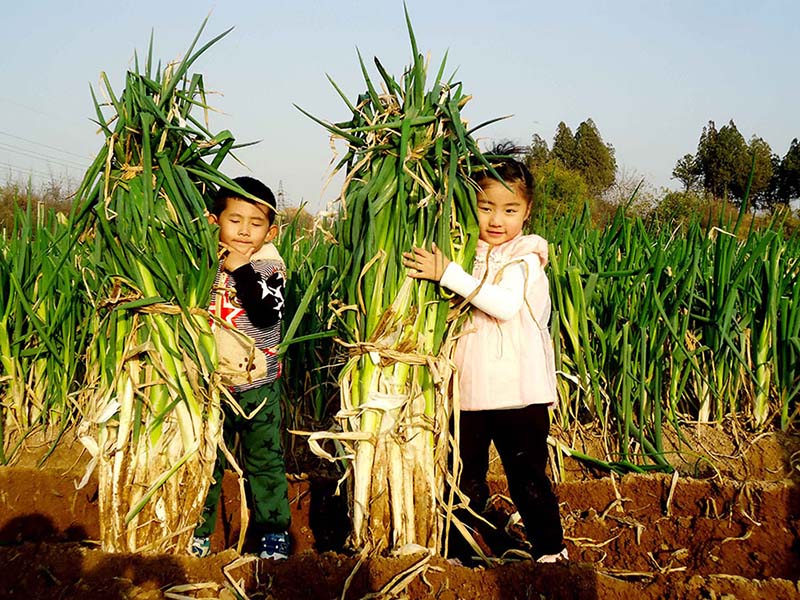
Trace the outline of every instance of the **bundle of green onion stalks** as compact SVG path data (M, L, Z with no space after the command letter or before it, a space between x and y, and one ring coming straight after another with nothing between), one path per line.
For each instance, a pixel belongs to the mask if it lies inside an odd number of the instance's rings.
M223 389L215 373L217 358L207 307L217 264L217 237L204 215L214 186L231 182L217 170L235 142L229 131L214 135L191 112L196 109L208 111L202 75L187 73L193 62L225 32L195 52L201 29L181 62L152 67L152 39L143 70L137 65L126 74L124 92L117 98L104 73L102 77L107 103L95 102L98 123L106 140L81 185L72 219L87 298L95 307L85 365L87 382L83 400L82 440L93 456L92 466L98 469L102 547L105 551L184 552L201 511L213 467L220 430L220 402Z
M340 277L335 286L332 321L350 357L340 375L341 407L337 417L343 431L315 432L310 438L313 449L332 460L343 457L351 470L349 493L353 523L350 545L377 551L413 544L439 551L450 502L444 498L445 481L452 477L447 458L452 441L448 421L458 397L451 389L453 337L450 299L432 282L410 279L402 263L402 253L416 246L430 247L433 242L451 259L470 269L478 237L475 189L469 174L486 163L459 112L468 100L460 83L443 79L444 59L430 87L426 90L427 66L419 51L406 14L414 61L397 82L375 58L383 89L379 93L359 55L368 90L353 103L334 85L353 115L349 122L332 124L312 117L348 148L335 169L346 172L334 234L338 242L336 262ZM327 452L324 440L333 438L341 452Z

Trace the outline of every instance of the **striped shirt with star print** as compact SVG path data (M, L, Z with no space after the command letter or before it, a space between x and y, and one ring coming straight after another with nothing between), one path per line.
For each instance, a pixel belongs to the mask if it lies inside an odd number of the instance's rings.
M281 329L284 305L285 264L272 243L266 245L251 257L250 263L242 266L229 273L223 269L223 261L220 261L212 291L209 311L237 330L253 339L257 350L264 353L267 366L267 375L244 384L229 386L233 392L243 392L274 381L281 375L281 365L277 353L277 346L281 340Z

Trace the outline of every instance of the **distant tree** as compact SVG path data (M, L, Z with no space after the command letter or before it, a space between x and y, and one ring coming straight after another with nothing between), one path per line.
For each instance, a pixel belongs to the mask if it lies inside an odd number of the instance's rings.
M800 198L800 142L794 137L786 154L780 162L777 172L777 183L776 187L778 200L786 205L792 200Z
M774 205L776 198L772 192L774 176L774 156L771 148L767 142L761 138L754 135L751 138L747 148L748 152L749 163L745 179L745 185L752 169L753 178L750 187L749 201L754 207L764 209L770 208ZM744 192L742 189L742 197Z
M693 154L690 153L685 155L677 161L672 173L672 177L680 181L684 187L684 193L694 189L701 179L702 174L697 160Z
M732 119L729 124L720 128L718 136L718 154L721 178L734 200L742 201L751 167L751 159L748 153L747 143Z
M613 147L609 144L604 143L597 128L592 119L588 119L580 124L575 134L575 150L574 163L570 167L576 170L582 175L588 186L591 193L599 194L611 186L615 179L617 167Z
M569 127L563 121L558 124L552 147L551 156L563 166L567 168L573 168L575 161L575 138Z
M657 190L635 169L623 166L618 169L613 184L606 189L602 195L602 199L613 212L620 205L625 205L627 214L636 214L645 215L651 212L657 203L659 194Z
M741 200L749 173L750 164L748 160L747 144L732 119L727 126L723 126L718 132L713 121L709 121L708 125L703 129L696 154L699 167L703 177L704 189L716 198L730 197L735 200Z
M778 204L786 204L787 202L782 199L780 193L781 167L782 162L781 157L774 153L771 157L773 176L770 181L768 192L767 192L770 199L771 207L776 209Z
M68 180L51 179L48 181L34 185L30 180L26 181L22 180L16 181L9 179L4 183L0 184L0 236L2 236L4 228L9 230L13 227L15 209L25 210L29 203L34 209L32 213L35 221L51 209L58 213L68 214L71 208L71 199L74 195L75 183Z
M601 195L614 183L617 169L613 146L604 143L596 126L590 118L580 124L574 135L571 130L563 121L558 124L551 149L540 135L534 134L525 158L535 177L537 202L548 215L568 213L583 209L587 201L600 200Z
M716 150L718 134L714 121L710 120L707 125L703 128L698 144L696 154L696 166L701 175L703 183L704 189L710 191L716 183L715 179L717 158L716 157Z
M684 225L697 215L703 204L703 201L694 190L687 190L685 191L668 191L658 204L653 213L654 218L660 223L670 226L676 224Z
M551 154L546 141L537 134L534 134L526 156L527 161L529 166L533 167L546 164L550 159L550 154Z
M589 198L587 185L580 174L565 167L558 160L552 159L546 163L537 166L533 169L534 185L534 211L539 214L543 213L547 216L556 217L580 212ZM536 215L533 216L532 223L537 221Z
M306 211L305 206L299 207L285 207L278 212L282 225L289 227L296 227L301 232L311 232L314 228L314 217Z

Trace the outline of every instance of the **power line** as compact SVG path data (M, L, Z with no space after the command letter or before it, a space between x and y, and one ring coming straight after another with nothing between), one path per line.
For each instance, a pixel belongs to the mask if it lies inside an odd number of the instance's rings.
M0 161L0 166L6 167L11 170L21 175L36 175L39 177L48 179L53 178L54 174L52 173L46 173L32 168L24 167L10 163L2 161Z
M32 140L16 135L4 131L0 131L0 135L4 135L12 138L32 144L50 149L79 158L86 160L86 157L76 153L53 146Z
M86 164L79 164L71 162L67 162L63 159L56 158L48 155L42 154L17 146L0 143L0 150L4 150L40 160L44 160L70 168L81 169L86 168Z
M0 102L4 102L33 113L40 115L59 121L63 119L63 117L34 108L27 104L20 103L12 100L8 98L0 96Z

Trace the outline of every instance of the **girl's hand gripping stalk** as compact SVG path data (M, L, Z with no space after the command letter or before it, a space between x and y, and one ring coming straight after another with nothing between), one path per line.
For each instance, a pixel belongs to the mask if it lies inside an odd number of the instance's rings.
M404 266L410 269L409 276L418 279L426 279L437 282L440 281L447 267L451 261L447 258L435 244L432 245L431 251L418 247L413 248L411 252L403 252L403 262Z

